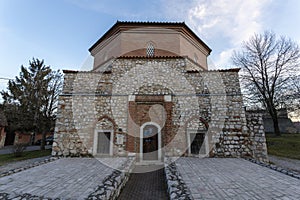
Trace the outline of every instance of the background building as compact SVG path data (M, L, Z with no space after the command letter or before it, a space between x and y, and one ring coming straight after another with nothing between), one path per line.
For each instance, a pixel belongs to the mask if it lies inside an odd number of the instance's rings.
M6 118L3 112L0 109L0 148L2 148L5 144L6 134L5 129L7 126L8 125L7 122Z

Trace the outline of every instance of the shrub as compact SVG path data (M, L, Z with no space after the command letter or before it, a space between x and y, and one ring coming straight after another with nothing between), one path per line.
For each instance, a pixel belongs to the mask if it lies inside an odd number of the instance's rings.
M15 157L21 157L25 149L27 148L28 144L26 143L18 143L14 145L12 149L12 153L13 153Z

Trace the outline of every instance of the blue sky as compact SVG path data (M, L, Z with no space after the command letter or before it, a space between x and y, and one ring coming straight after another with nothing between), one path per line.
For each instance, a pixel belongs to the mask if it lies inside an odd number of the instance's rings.
M204 41L214 50L209 58L210 69L232 67L230 61L231 53L240 47L242 41L246 40L255 33L259 33L265 30L272 30L279 35L285 35L300 43L300 0L294 0L210 0L160 0L156 1L142 0L136 1L112 0L13 0L0 0L0 77L13 78L18 75L21 65L28 66L28 61L35 57L43 60L54 69L72 69L76 70L85 69L91 66L88 49L96 41L118 20L125 21L183 21ZM0 79L0 91L6 87L7 81Z

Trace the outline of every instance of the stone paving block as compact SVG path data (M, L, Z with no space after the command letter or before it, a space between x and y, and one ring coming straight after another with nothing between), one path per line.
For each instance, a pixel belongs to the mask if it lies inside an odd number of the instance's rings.
M105 177L112 173L114 169L107 166L107 164L114 167L120 167L126 160L126 158L113 158L107 159L107 157L103 163L101 159L83 158L64 158L35 167L24 171L0 178L0 193L7 193L16 195L21 194L28 193L32 195L50 197L48 198L76 199L80 196L86 198L90 193L94 191L97 186L102 183Z
M296 199L300 199L300 180L268 168L257 165L243 159L223 158L207 158L203 159L195 158L179 158L176 162L177 167L183 179L188 187L189 187L193 197L198 200L200 194L202 199L275 199L279 198Z
M242 159L232 159L228 158L224 159L218 158L201 159L195 158L181 158L176 161L177 169L191 192L194 199L291 199L300 200L300 180L268 168L264 167L258 165ZM73 199L83 199L93 192L102 181L108 175L112 173L113 169L95 159L73 158L68 159L62 159L7 176L0 178L0 193L3 192L15 195L29 193L33 195L52 198ZM106 159L105 163L115 166L120 166L125 159L110 160ZM154 188L159 189L153 186L146 187L149 183L142 178L144 190ZM162 175L157 174L152 177L158 180Z
M158 169L162 167L160 166L154 171L152 171L141 173L143 171L148 171L146 166L135 166L137 167L133 170L138 173L132 173L129 179L129 180L119 196L118 200L129 200L139 199L148 200L157 199L161 200L168 199L167 191L167 187L165 178L164 171L163 169Z

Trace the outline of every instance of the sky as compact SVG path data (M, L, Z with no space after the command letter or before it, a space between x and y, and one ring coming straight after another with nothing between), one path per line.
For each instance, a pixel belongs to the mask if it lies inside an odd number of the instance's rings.
M175 0L141 0L137 1L129 0L14 0L0 0L0 90L7 88L7 82L4 78L14 79L19 73L21 65L28 66L28 62L33 58L44 59L46 65L50 65L52 69L86 70L92 68L92 60L88 50L117 20L124 21L185 22L212 50L209 60L209 69L233 68L230 59L233 51L239 49L243 41L247 41L254 33L262 33L266 30L270 30L279 35L288 36L300 44L300 0L294 0Z

